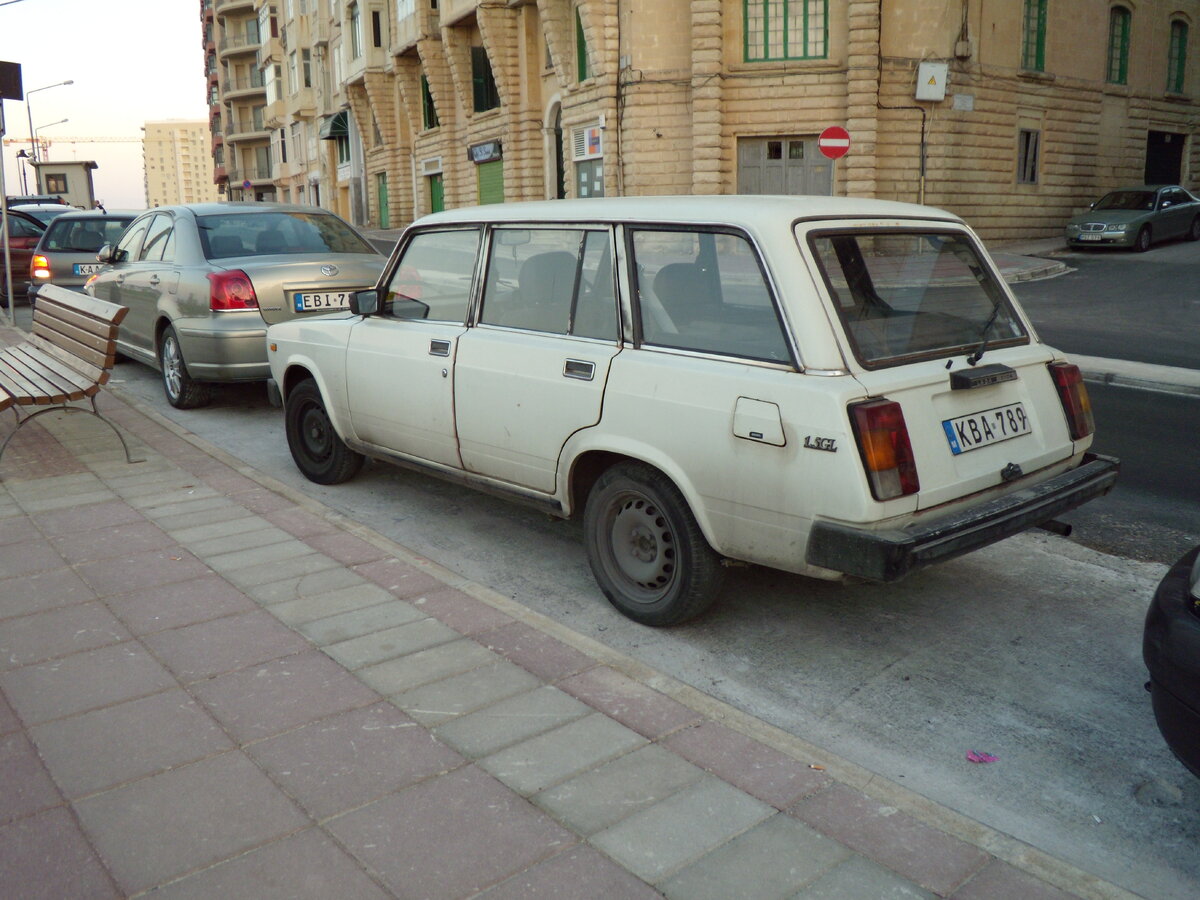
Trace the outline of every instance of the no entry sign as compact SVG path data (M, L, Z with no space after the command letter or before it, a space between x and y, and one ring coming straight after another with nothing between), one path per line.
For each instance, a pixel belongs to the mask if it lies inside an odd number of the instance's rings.
M846 129L839 126L830 126L821 132L818 138L818 148L823 155L831 159L837 159L843 156L848 152L850 145L850 137Z

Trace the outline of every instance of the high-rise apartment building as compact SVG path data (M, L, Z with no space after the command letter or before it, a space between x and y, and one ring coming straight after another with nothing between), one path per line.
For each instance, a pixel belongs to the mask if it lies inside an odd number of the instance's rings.
M169 120L156 122L147 122L144 127L143 149L147 207L175 204L216 201L218 195L212 176L212 159L210 151L208 125L206 121Z

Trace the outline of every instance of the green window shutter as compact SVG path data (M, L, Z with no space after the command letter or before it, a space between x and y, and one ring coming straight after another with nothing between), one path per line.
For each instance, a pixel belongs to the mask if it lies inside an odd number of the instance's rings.
M504 197L503 159L477 165L478 191L478 204L503 203Z
M589 77L587 48L580 10L577 6L575 12L576 35L577 69L578 81L584 81Z
M421 89L423 120L423 126L426 130L438 127L440 124L437 113L436 106L432 97L427 78L423 73L421 79Z

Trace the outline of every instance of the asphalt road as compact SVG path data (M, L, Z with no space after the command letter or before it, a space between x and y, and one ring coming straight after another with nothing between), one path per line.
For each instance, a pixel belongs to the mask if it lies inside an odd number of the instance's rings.
M114 390L160 413L234 456L419 553L688 684L936 801L1146 897L1191 899L1200 894L1200 784L1170 755L1153 724L1140 655L1141 624L1151 593L1177 543L1196 540L1200 506L1186 491L1195 484L1185 468L1196 431L1196 399L1093 386L1101 449L1123 457L1126 469L1116 492L1075 515L1078 541L1033 531L887 587L832 585L755 567L735 569L715 610L694 624L667 630L646 629L622 618L604 602L588 571L579 527L488 496L381 464L371 464L353 482L333 488L314 485L300 477L289 457L278 411L268 406L261 386L222 387L208 409L180 412L165 405L156 372L125 362L116 368ZM964 761L970 748L994 753L1000 761L985 767ZM1052 303L1076 305L1071 292L1059 288ZM1099 356L1097 345L1075 350ZM1132 271L1148 271L1137 258Z

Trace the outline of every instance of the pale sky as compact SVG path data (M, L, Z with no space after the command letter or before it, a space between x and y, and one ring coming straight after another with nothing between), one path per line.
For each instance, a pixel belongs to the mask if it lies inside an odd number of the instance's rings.
M0 0L0 61L20 63L25 92L71 79L74 84L37 91L27 98L39 138L52 141L48 159L94 160L100 167L93 172L96 197L108 208L142 209L145 202L140 128L148 121L207 119L207 102L199 0L25 0L9 5ZM3 144L4 175L7 194L21 193L20 164L14 157L19 148L29 149L29 113L25 102L3 101L5 140L18 139L21 144ZM66 143L55 140L59 138L131 137L137 142ZM28 169L29 192L34 193L33 170ZM45 127L66 118L66 123Z

